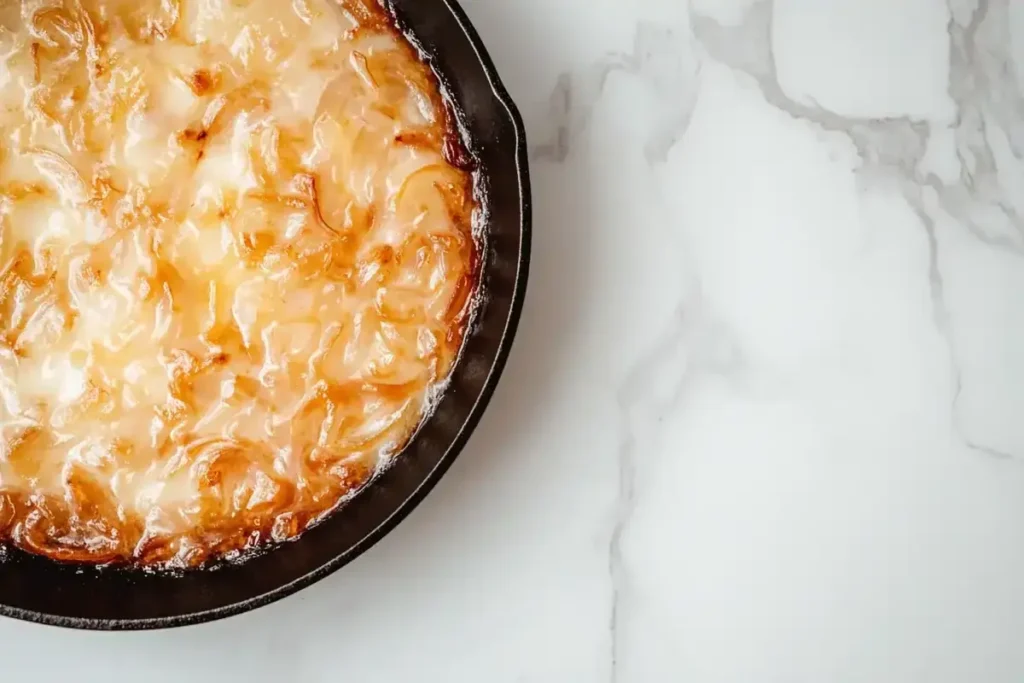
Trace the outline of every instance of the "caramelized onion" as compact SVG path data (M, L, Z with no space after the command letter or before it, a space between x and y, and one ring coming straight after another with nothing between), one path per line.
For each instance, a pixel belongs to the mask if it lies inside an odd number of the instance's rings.
M2 7L0 125L11 142L0 154L0 540L63 561L188 567L300 534L368 482L408 440L458 353L474 287L478 251L472 235L473 184L460 143L432 74L374 0L22 0L19 10Z

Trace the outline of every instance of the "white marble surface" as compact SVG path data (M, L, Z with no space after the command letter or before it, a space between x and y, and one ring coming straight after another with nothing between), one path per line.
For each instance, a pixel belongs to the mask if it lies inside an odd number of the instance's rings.
M1024 2L1002 0L463 0L529 124L536 205L532 285L517 345L492 407L453 471L399 529L347 569L292 598L243 617L176 631L135 634L82 634L0 620L0 679L90 683L179 681L657 683L1018 683L1024 675Z

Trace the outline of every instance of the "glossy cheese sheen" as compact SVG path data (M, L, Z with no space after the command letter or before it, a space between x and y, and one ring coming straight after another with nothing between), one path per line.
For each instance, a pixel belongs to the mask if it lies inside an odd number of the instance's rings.
M370 0L27 0L0 6L0 134L9 141L0 163L0 538L56 559L186 566L298 534L360 487L408 439L457 356L474 282L476 250L471 231L474 207L472 177L449 158L458 141L431 73Z

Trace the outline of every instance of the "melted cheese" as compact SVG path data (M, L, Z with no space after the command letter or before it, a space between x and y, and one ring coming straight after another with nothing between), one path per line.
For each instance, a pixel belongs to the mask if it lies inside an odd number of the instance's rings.
M190 566L246 547L295 536L352 493L406 441L423 414L431 387L446 377L458 350L474 273L472 181L442 153L452 132L435 81L370 0L25 0L0 7L0 132L9 143L0 157L0 536L57 559Z

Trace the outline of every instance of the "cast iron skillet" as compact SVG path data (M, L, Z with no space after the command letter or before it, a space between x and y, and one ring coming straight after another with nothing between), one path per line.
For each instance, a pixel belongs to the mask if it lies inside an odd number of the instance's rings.
M443 399L395 463L354 499L298 539L239 564L173 575L66 565L13 550L0 551L0 614L51 625L100 630L152 629L200 623L257 608L284 597L328 575L364 552L402 520L439 480L465 444L489 400L507 358L524 300L530 249L530 195L524 126L479 38L455 0L388 0L401 25L428 57L458 111L471 150L478 159L489 212L482 277L485 302L467 336L463 350Z

